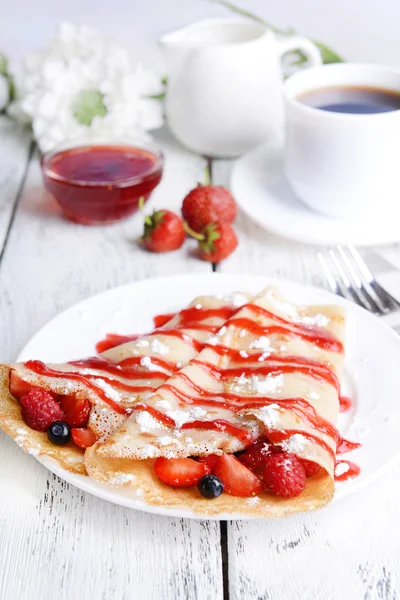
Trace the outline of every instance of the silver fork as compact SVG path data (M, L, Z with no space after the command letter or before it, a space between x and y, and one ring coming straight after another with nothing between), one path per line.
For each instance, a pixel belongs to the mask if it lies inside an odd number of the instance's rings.
M353 246L337 246L336 249L330 249L325 253L319 252L317 255L328 283L333 292L347 299L355 302L360 306L378 316L387 316L400 312L400 303L379 285L359 253ZM397 321L397 326L400 322L400 315Z

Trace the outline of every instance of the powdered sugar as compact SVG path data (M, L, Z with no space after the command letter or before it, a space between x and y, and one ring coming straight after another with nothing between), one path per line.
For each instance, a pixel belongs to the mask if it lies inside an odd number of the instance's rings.
M254 496L246 499L246 503L251 506L255 506L259 504L261 500L260 499L258 496Z
M180 428L184 423L199 419L206 415L208 413L200 407L194 407L187 411L179 410L167 411L166 415L171 418L175 421L177 427Z
M256 377L257 380L254 385L258 394L267 395L276 392L280 388L282 388L284 382L284 378L282 374L275 376L269 375L264 379L260 379Z
M111 478L107 481L108 485L115 486L121 486L127 483L134 481L136 478L136 476L132 474L121 472L123 471L117 471L113 476L112 478Z
M163 410L167 410L171 408L171 403L167 400L158 400L157 402L156 400L155 407L158 409Z
M202 305L203 304L199 303L195 305L195 308L198 310L202 309Z
M307 325L314 325L321 328L325 327L329 324L330 320L329 318L324 315L320 313L317 314L313 316L303 316L299 317L296 321Z
M246 351L242 350L239 353L242 358L248 358L249 356L249 355Z
M224 326L214 335L213 335L206 339L206 344L213 346L219 345L220 341L220 337L222 337L226 332L228 327Z
M268 352L266 351L272 352L272 350L269 338L265 336L262 336L252 341L249 345L249 349L259 349L263 351L264 352Z
M152 352L157 353L155 354L165 355L169 354L170 350L170 348L166 345L156 338L152 340L150 347Z
M153 417L146 411L139 411L136 416L136 421L138 424L142 433L150 433L157 429L161 428L162 426L159 421L158 421Z
M150 342L148 340L140 339L136 341L136 347L141 348L149 347L150 346Z
M241 393L245 392L250 393L258 393L263 395L267 395L275 392L283 386L284 378L282 374L276 375L277 376L269 375L263 379L255 375L247 378L243 372L238 379L236 377L236 385L232 388L236 392Z
M159 367L152 362L151 357L147 356L143 356L140 361L140 364L149 371L158 371L159 369Z
M175 444L180 446L181 444L178 440L170 436L162 436L158 438L157 437L156 442L161 446L166 446L171 444Z
M92 381L97 385L95 386L97 386L103 390L109 398L115 402L119 403L121 401L121 397L119 393L109 384L103 380L99 378L97 378Z
M281 447L287 452L296 453L303 451L305 447L309 444L308 440L301 434L294 434L286 440L280 443Z
M216 346L220 341L217 335L212 335L206 339L206 344L213 346Z
M279 405L275 404L264 406L259 408L249 409L242 414L254 415L258 419L269 429L275 429L279 425L280 421L280 409Z

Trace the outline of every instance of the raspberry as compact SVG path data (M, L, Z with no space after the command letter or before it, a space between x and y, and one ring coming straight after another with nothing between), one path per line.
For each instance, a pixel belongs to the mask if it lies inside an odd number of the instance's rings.
M282 449L278 446L272 445L266 437L259 439L251 445L245 449L245 451L238 456L239 460L251 470L257 472L264 469L267 457L271 454L281 453Z
M305 459L300 459L300 461L303 466L307 478L311 477L319 472L321 467L316 463L313 461Z
M20 398L20 402L22 406L21 413L26 424L33 429L42 432L46 431L55 420L63 421L65 417L62 409L50 394L45 390L39 387L31 387L27 393Z
M253 471L257 471L264 468L267 457L271 454L270 445L267 440L263 439L255 442L251 445L238 457L240 461Z
M279 454L272 454L266 459L264 473L264 481L265 489L272 494L286 498L291 498L297 496L304 490L306 483L306 474L303 466L297 457L286 452Z

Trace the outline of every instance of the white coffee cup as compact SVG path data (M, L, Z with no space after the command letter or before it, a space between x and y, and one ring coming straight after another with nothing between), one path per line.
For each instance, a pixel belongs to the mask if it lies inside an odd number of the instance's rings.
M400 92L400 72L391 68L375 65L346 63L317 67L293 75L285 82L284 89L286 117L285 156L285 173L296 195L309 207L330 216L342 218L351 218L378 207L383 210L400 201L400 110L371 114L352 114L327 111L305 105L299 98L306 93L322 88L334 86L365 86Z

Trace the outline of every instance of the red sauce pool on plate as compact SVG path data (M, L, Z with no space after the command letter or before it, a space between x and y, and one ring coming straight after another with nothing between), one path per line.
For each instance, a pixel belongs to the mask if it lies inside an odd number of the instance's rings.
M127 145L88 145L68 149L58 152L42 163L45 186L58 202L65 215L71 220L85 224L93 224L110 223L125 218L137 210L139 198L143 196L146 200L162 178L162 157L146 149Z

